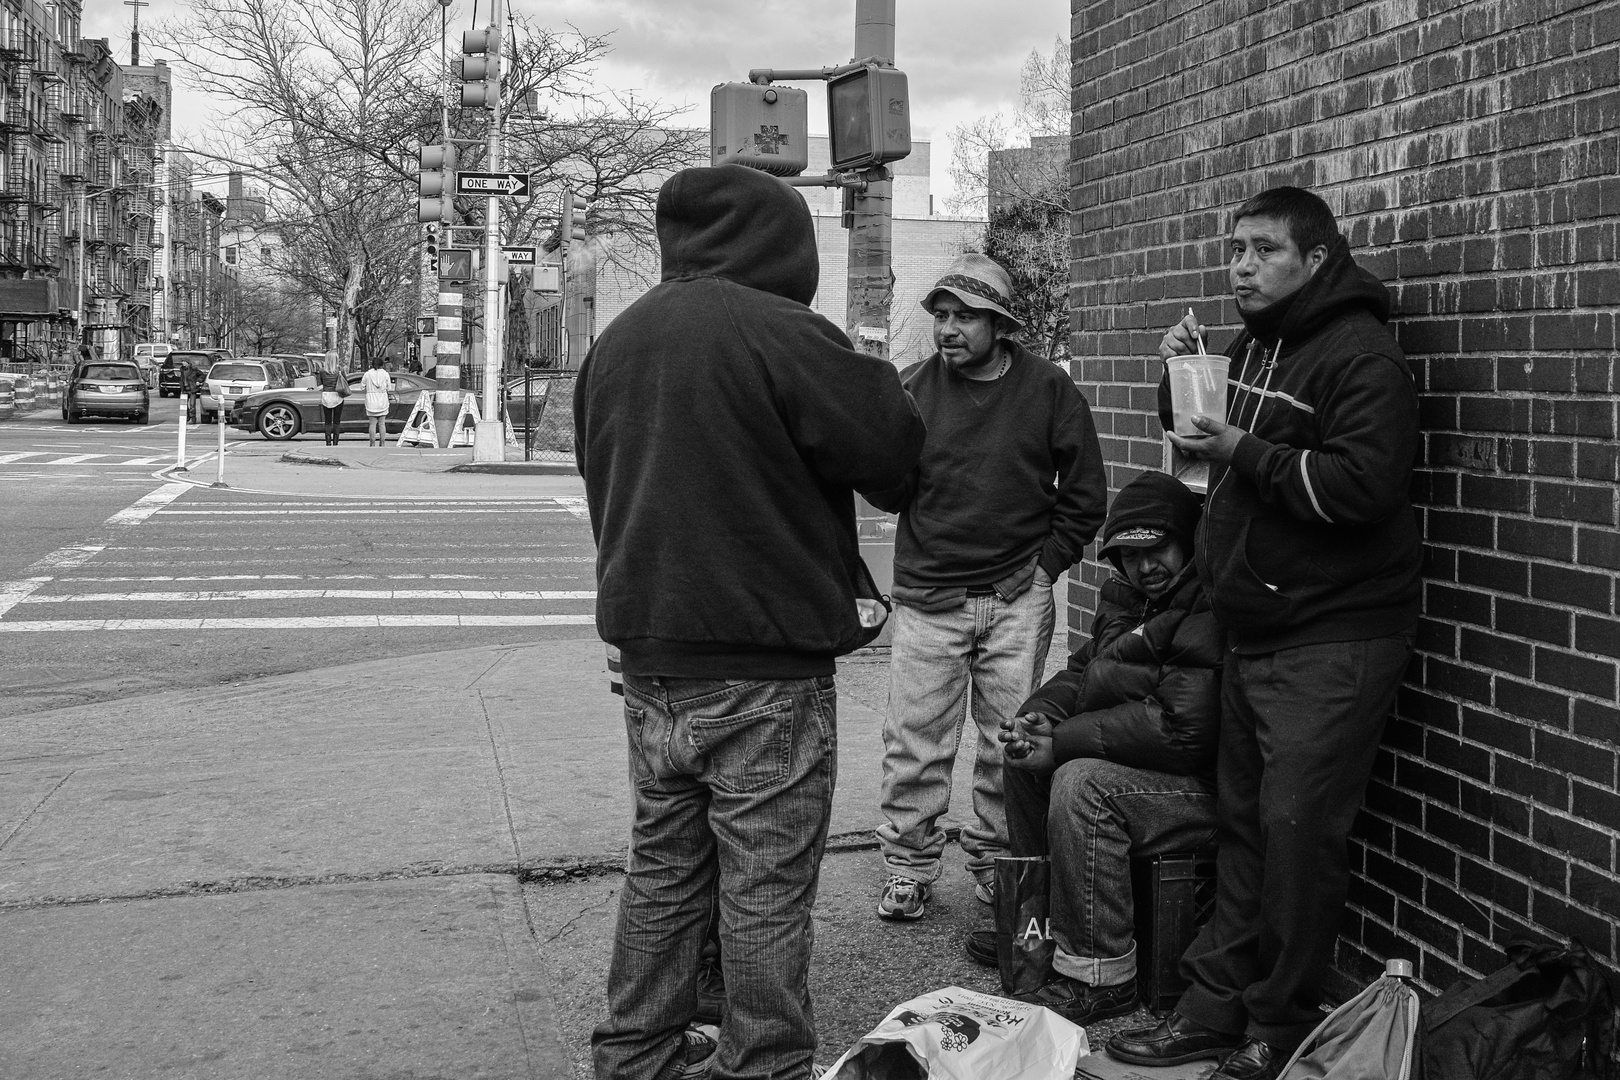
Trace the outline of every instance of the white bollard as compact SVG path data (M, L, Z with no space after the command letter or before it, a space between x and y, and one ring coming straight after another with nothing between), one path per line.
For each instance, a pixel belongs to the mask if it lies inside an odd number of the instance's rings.
M178 416L178 437L177 460L175 471L189 471L185 466L186 448L187 420L184 404L184 398Z
M229 487L225 482L225 415L222 400L220 408L216 410L216 417L218 432L217 474L215 483L210 486L220 488Z

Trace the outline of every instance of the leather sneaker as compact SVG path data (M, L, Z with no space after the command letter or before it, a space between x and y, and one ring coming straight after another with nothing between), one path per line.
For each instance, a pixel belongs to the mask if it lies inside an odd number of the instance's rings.
M1097 1021L1127 1015L1137 1007L1137 985L1134 978L1125 983L1112 986L1093 986L1062 975L1057 975L1034 993L1015 995L1018 1000L1046 1007L1074 1023L1083 1026Z
M1249 1036L1241 1046L1226 1057L1208 1080L1277 1080L1288 1057L1271 1045Z
M965 950L968 956L977 963L990 967L995 967L999 965L996 940L996 931L987 929L970 931L965 943Z
M922 918L926 911L926 904L931 895L931 885L896 875L891 875L887 881L877 906L878 917L888 920L910 921Z
M1171 1012L1155 1027L1127 1030L1112 1036L1106 1045L1109 1053L1117 1059L1133 1064L1152 1066L1169 1066L1197 1060L1221 1058L1244 1041L1241 1036L1217 1031L1196 1023L1175 1012Z

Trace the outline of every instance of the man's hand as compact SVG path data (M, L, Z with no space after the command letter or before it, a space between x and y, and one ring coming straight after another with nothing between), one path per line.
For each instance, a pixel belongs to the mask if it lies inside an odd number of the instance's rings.
M1193 425L1207 434L1191 437L1178 435L1173 432L1166 433L1172 444L1186 457L1229 465L1240 442L1246 431L1234 425L1230 425L1208 416L1201 414L1193 417Z
M1161 360L1167 360L1176 356L1200 353L1199 337L1205 329L1189 310L1188 315L1168 329L1161 341L1159 352Z
M1004 762L1006 766L1041 775L1048 775L1056 770L1053 742L1053 726L1049 718L1039 714L1030 713L1001 721L998 738L1004 745Z

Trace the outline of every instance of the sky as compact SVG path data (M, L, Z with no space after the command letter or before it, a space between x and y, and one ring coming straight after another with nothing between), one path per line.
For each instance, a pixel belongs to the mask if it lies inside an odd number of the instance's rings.
M856 0L509 0L515 11L559 30L570 24L587 33L610 33L612 49L597 71L602 89L635 90L639 96L691 108L682 120L706 127L710 87L723 81L745 81L750 68L818 68L847 62L852 56ZM1068 34L1068 0L896 0L896 65L908 75L913 138L932 142L932 189L942 203L949 194L950 130L957 124L999 111L1010 115L1018 95L1020 66L1031 50L1050 51L1056 38ZM128 63L131 9L115 0L88 0L83 15L82 36L109 38L116 58ZM140 10L143 25L185 13L184 0L155 0ZM810 132L825 134L825 98L816 84L800 84L810 91ZM472 0L459 0L452 10L454 26L468 27ZM205 101L190 101L177 91L177 116L196 116Z

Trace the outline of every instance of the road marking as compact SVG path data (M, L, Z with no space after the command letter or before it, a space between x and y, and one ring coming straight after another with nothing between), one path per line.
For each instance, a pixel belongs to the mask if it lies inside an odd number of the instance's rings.
M0 454L0 464L8 464L29 457L42 456L47 452L39 451L34 452L19 452ZM43 464L38 462L31 462L28 464Z
M557 496L553 500L564 506L574 517L584 520L589 520L588 510L586 500L582 497Z
M509 508L470 505L453 509L419 508L376 509L305 509L291 508L272 510L242 510L220 509L196 510L164 510L162 516L232 516L339 515L343 516L366 515L460 515L474 513L513 514L557 514L571 512L565 509L545 507L523 507Z
M366 574L316 575L284 574L237 574L232 575L136 576L64 576L56 580L67 582L197 582L263 580L320 581L355 580L483 580L482 575L464 574L398 574L388 575Z
M217 602L327 599L350 600L449 600L506 601L595 600L596 591L575 591L384 589L254 589L170 592L89 593L26 597L18 603L100 602L105 603L150 602L212 603Z
M242 630L358 628L465 627L576 626L595 625L595 616L586 614L566 615L368 615L288 618L169 618L92 620L0 621L0 632L26 633L38 632L221 630L237 629Z
M39 462L34 464L57 465L79 464L94 458L109 456L97 453L76 454L45 462Z
M53 579L55 572L74 569L105 549L111 540L99 538L94 542L66 546L43 557L28 567L24 573L32 575L0 586L0 617ZM114 514L103 523L106 527L117 530L138 524L188 490L187 485L167 484L142 497L129 507Z

